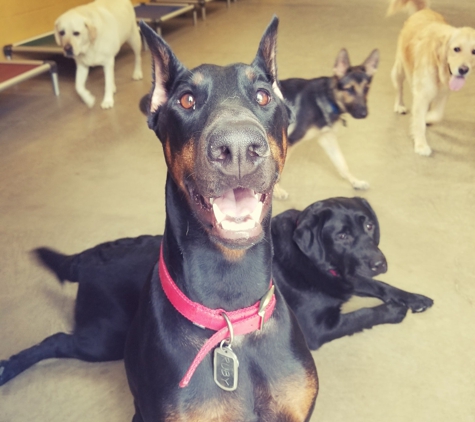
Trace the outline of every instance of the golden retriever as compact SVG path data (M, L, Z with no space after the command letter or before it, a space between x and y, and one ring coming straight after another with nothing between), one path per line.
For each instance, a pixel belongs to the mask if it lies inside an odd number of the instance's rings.
M395 63L391 73L392 80L397 92L394 111L403 115L407 112L403 99L403 83L406 76L411 82L413 99L412 114L412 126L411 130L415 146L415 152L428 157L432 152L426 140L426 125L437 122L442 119L445 106L450 91L459 91L463 86L466 78L470 73L475 65L475 29L467 27L458 28L448 25L441 15L429 9L427 0L392 0L388 12L388 16L405 8L411 15L406 21L399 36Z
M65 56L74 58L77 67L75 84L76 90L81 98L89 107L93 107L96 99L86 87L86 82L90 66L103 66L105 79L105 92L101 107L105 109L112 108L114 104L114 95L116 88L114 77L114 68L115 58L121 47L126 41L131 46L135 55L135 65L132 78L136 80L142 79L141 56L141 38L136 21L135 12L130 0L97 0L91 3L73 8L61 15L55 22L55 36L57 44L63 47Z

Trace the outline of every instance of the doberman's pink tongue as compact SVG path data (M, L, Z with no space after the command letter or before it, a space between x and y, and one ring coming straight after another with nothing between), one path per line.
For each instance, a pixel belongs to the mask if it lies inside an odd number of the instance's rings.
M244 217L252 213L256 208L258 201L250 189L238 188L236 189L232 189L226 192L223 196L216 198L214 203L219 207L220 211L230 217L238 218L240 217Z
M213 206L213 211L218 225L219 223L224 230L240 231L253 229L260 221L263 205L251 189L237 188L226 192L220 197L214 199Z
M449 87L451 91L456 91L460 90L463 86L465 82L465 77L452 75L449 82Z

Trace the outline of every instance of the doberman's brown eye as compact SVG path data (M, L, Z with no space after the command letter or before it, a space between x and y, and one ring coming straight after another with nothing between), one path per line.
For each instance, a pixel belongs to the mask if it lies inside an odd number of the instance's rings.
M269 94L266 91L262 90L258 90L256 94L256 99L257 103L261 106L265 106L268 105L271 100L271 98Z
M189 93L187 93L182 96L179 101L180 105L185 109L194 109L195 103L195 99L193 95Z

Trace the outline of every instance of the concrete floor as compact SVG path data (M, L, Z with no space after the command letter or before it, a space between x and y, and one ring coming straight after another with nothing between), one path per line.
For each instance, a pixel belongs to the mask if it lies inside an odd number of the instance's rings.
M468 81L464 89L450 98L444 122L427 130L434 153L429 159L415 155L408 133L409 117L392 113L394 94L389 75L394 56L397 35L406 16L385 17L386 0L240 0L228 9L220 2L210 3L207 20L193 27L189 18L167 22L163 34L183 63L191 68L203 62L222 64L253 59L262 32L274 13L280 17L278 63L281 78L329 75L338 50L346 46L354 63L362 62L375 46L381 50L381 63L369 96L370 116L362 121L348 119L348 127L340 130L340 144L355 176L370 181L371 190L356 193L337 173L316 142L296 148L288 162L281 182L291 195L287 202L274 202L274 214L291 207L300 208L326 197L362 195L370 201L379 216L382 232L381 247L389 260L389 272L380 279L407 290L423 293L435 299L435 306L424 314L409 314L400 325L382 326L326 345L313 354L320 374L321 389L312 421L347 422L475 422L475 361L472 350L475 344L475 218L475 145L473 141L475 108L475 76ZM149 55L144 51L145 81L132 82L132 53L126 49L118 58L116 68L117 91L115 108L104 112L98 105L103 92L102 70L94 69L88 84L99 100L94 109L88 110L74 92L74 68L69 61L60 63L61 96L55 99L46 75L0 93L0 358L7 357L57 331L71 329L76 285L59 286L52 277L29 257L29 250L44 244L72 254L98 243L120 237L162 232L164 220L163 190L166 171L159 142L147 127L136 103L150 87ZM0 388L0 422L128 422L133 411L122 362L92 364L71 360L52 360L41 363ZM475 3L434 0L432 6L456 26L474 24Z

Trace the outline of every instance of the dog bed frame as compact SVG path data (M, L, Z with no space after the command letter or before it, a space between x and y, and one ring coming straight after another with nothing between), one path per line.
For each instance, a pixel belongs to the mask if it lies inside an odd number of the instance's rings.
M158 34L161 34L161 24L166 21L191 11L193 16L193 24L197 25L197 17L196 8L191 4L187 4L182 0L181 3L177 3L172 1L173 2L161 3L142 3L134 7L136 15L137 21L143 20L155 29Z
M197 22L197 16L194 4L188 2L205 2L211 0L182 0L178 2L171 0L171 2L149 3L142 3L134 7L137 21L143 20L151 25L160 35L161 29L161 24L168 20L188 12L192 12L194 26ZM13 53L24 54L54 54L63 55L63 49L55 43L54 30L13 44L5 45L3 48L5 58L12 59Z
M167 3L171 4L182 3L193 5L194 5L196 9L200 9L202 18L204 21L206 18L206 6L207 5L205 4L216 0L151 0L153 4ZM228 7L230 7L230 4L231 0L226 0L227 6Z
M59 88L56 63L51 61L19 60L8 60L4 61L0 61L0 91L4 90L24 81L46 72L50 72L54 93L57 97L59 94Z
M33 53L56 54L63 55L63 49L55 43L54 31L51 31L19 42L14 44L5 45L3 48L5 58L10 59L12 58L13 53L27 53L35 54Z

